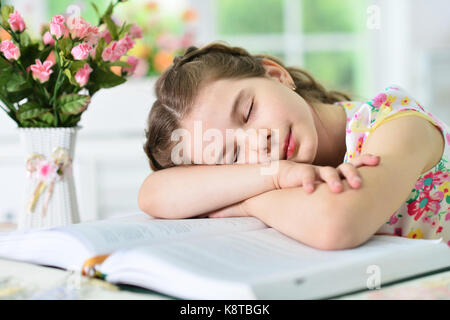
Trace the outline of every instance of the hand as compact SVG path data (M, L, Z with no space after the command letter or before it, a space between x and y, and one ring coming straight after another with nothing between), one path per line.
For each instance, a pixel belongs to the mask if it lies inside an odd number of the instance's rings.
M361 176L356 168L363 166L375 166L379 164L380 157L364 154L347 163L343 163L336 168L329 166L317 166L309 164L295 162L287 160L281 160L278 174L274 175L274 184L277 189L296 187L303 186L306 192L311 193L314 191L314 184L317 183L327 182L330 188L334 192L338 192L342 191L343 187L341 180L341 176L346 178L352 188L359 188L362 183Z

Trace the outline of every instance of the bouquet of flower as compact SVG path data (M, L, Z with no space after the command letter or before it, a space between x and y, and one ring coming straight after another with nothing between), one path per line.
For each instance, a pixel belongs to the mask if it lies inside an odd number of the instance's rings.
M189 46L194 45L195 39L195 29L197 21L197 12L192 8L188 7L170 15L164 15L157 2L153 1L149 1L137 8L140 9L129 10L122 16L127 20L136 22L135 28L136 32L140 32L142 39L139 39L134 47L129 54L138 58L138 65L135 76L156 76L162 73L165 69L171 65L175 56L182 55Z
M11 6L1 6L1 20L0 31L9 38L0 42L0 99L4 106L0 106L20 127L74 127L80 121L81 115L87 108L94 93L103 88L110 88L125 82L127 76L133 73L137 62L136 58L127 56L128 51L134 46L136 36L140 37L143 35L134 31L135 25L124 23L118 26L111 17L116 4L124 1L118 0L108 6L104 13L100 14L98 8L92 3L99 17L98 26L91 25L81 17L76 15L65 17L61 15L54 16L49 24L43 26L40 39L32 40L26 31L26 25L22 16Z

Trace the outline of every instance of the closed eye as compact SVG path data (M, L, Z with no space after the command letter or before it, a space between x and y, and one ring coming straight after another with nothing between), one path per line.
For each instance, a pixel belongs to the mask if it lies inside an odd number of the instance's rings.
M233 163L237 163L238 158L239 154L240 148L241 147L237 146L237 150L235 154L234 161L233 159Z
M249 111L245 120L245 123L247 123L249 119L250 118L254 103L254 99L252 99L252 101Z

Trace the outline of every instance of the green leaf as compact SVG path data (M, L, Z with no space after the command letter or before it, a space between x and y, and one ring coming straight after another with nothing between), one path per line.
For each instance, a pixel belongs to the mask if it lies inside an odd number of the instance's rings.
M67 121L62 122L62 126L67 127L72 127L77 125L77 124L80 120L82 113L75 115L71 115L65 120Z
M54 115L50 112L45 112L47 113L41 114L38 119L45 123L49 125L47 126L55 126L57 125L57 121Z
M63 38L59 40L58 39L57 47L62 51L64 56L69 56L70 52L71 53L73 41L69 38Z
M10 79L12 74L13 74L13 67L1 69L3 68L1 66L0 68L0 91L4 91L2 89L5 84L8 83L9 79Z
M73 74L80 70L86 63L86 61L78 60L77 61L73 61L70 66L70 70Z
M12 6L6 5L1 8L1 13L3 25L6 27L8 27L10 26L8 21L9 17L10 14L14 12L14 7Z
M32 41L30 37L26 32L21 32L19 36L19 40L22 47L26 47L30 45Z
M90 102L90 97L87 95L80 95L75 93L73 94L64 94L59 97L56 102L57 107L60 109L63 114L79 114L83 112L88 106Z
M121 84L127 81L126 80L126 79L117 75L110 71L106 71L100 68L96 68L91 74L91 81L101 88L110 88Z
M112 2L111 1L105 13L105 15L106 15L110 16L113 12L114 6Z
M12 103L18 102L24 99L25 98L29 98L32 93L32 89L30 88L26 88L26 89L18 91L12 92L8 92L7 94L8 100Z
M100 61L102 53L106 46L106 42L104 38L102 38L98 41L95 54L95 59Z
M41 51L39 49L39 44L37 43L32 43L28 45L28 46L21 49L21 54L20 59L25 68L32 64L35 64L35 59L40 56Z
M103 18L103 19L106 24L107 28L109 31L113 40L118 40L118 33L116 24L112 20L110 15L105 15Z
M11 68L12 66L7 60L0 55L0 71L2 71L6 69Z
M97 13L99 19L100 17L101 19L101 16L99 12L98 8L93 1L92 3L91 1L91 5L96 13Z
M26 103L21 105L18 110L17 113L17 117L19 121L22 121L36 118L45 113L50 109L41 107L39 104L33 101L29 101Z
M13 72L6 83L6 90L9 92L14 92L21 91L25 89L30 88L30 85L22 75L16 72Z

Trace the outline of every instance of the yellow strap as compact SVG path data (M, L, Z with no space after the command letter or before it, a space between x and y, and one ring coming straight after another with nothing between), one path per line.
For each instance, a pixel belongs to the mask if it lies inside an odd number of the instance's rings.
M387 121L393 120L401 117L410 115L419 116L429 121L436 126L439 127L439 125L430 117L416 110L404 110L391 115L386 117L380 121L374 124L370 131L371 133L380 125L384 122Z
M110 254L104 254L106 255L101 255L95 256L90 258L85 261L82 267L82 275L84 276L88 276L92 277L101 276L101 274L94 268L98 265L102 264L106 259L109 255Z

